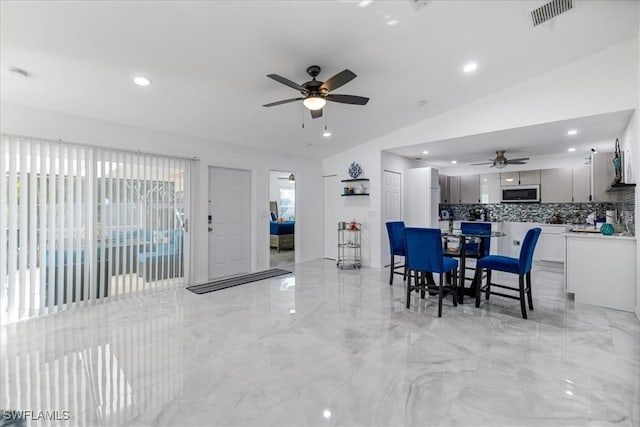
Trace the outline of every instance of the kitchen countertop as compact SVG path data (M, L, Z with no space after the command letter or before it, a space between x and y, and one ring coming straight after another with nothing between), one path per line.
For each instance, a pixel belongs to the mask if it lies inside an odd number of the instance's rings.
M563 234L565 237L569 237L599 239L609 239L626 240L630 240L635 241L637 237L632 236L617 234L610 235L606 236L599 233L572 232L568 232Z

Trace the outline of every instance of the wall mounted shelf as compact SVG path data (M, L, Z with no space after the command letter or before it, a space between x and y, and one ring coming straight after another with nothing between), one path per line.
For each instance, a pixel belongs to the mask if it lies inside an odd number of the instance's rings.
M369 196L369 193L362 193L358 194L354 193L355 194L342 194L341 196L345 197L346 195L346 197L355 196Z
M605 192L613 192L624 191L630 189L635 188L636 184L630 183L617 183L619 184L614 184L607 188Z
M369 181L369 179L367 178L359 178L355 179L346 179L340 181L342 182L356 182Z

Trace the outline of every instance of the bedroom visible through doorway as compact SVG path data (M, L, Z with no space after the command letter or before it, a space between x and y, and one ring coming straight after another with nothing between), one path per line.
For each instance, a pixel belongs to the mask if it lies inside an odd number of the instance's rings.
M270 171L269 188L269 225L270 267L277 267L295 263L295 249L294 245L295 237L295 173L290 171Z

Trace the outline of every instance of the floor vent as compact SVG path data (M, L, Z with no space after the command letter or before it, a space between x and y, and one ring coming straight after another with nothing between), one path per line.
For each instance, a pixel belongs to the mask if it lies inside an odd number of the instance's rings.
M413 6L417 12L433 0L409 0L409 1Z
M532 23L534 27L539 25L567 11L572 9L574 6L574 0L554 0L530 12Z

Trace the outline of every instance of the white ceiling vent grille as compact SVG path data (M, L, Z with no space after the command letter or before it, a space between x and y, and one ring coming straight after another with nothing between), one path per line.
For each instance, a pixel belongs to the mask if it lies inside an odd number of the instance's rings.
M433 0L410 0L408 1L412 4L417 12Z
M539 25L573 8L574 6L574 0L554 0L530 12L532 23L534 27Z

